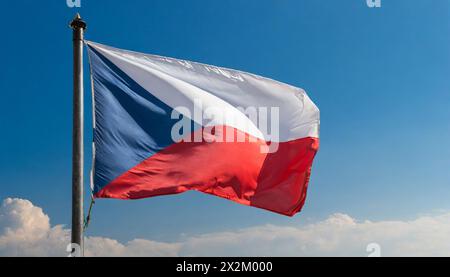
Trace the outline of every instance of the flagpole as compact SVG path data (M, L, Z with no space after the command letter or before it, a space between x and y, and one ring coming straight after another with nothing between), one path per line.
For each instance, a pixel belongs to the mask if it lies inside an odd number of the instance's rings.
M81 257L83 254L83 226L84 222L83 205L83 147L83 129L84 123L83 119L84 115L83 100L83 41L84 31L86 28L86 24L77 12L77 14L70 24L70 26L73 30L73 135L72 176L72 225L71 242L79 246L79 253Z

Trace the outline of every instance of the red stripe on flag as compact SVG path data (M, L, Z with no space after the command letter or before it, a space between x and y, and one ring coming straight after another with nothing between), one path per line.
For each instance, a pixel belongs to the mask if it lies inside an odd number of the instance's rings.
M282 214L291 216L300 211L305 201L312 163L319 146L319 138L305 138L279 143L278 151L271 153L261 153L261 146L266 145L264 141L256 139L249 140L249 136L231 127L226 127L226 132L236 132L246 136L246 142L184 142L176 143L153 155L128 171L103 188L95 197L100 198L137 199L163 195L182 193L188 190L195 190L225 198L246 205L258 207Z

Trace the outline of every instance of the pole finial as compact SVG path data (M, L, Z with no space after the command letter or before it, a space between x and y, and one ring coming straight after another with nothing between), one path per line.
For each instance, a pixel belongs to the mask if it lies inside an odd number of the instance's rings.
M76 29L86 29L87 24L82 20L80 15L81 14L77 13L72 21L71 20L70 27L75 30Z

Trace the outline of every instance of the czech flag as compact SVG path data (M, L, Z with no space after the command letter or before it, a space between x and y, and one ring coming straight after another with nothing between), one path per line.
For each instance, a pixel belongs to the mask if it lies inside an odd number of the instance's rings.
M190 189L214 195L244 204L291 216L300 211L305 201L313 160L319 146L319 110L302 89L249 73L189 61L122 50L92 42L86 42L90 61L93 92L94 119L93 168L91 176L92 190L96 198L135 199L181 193Z

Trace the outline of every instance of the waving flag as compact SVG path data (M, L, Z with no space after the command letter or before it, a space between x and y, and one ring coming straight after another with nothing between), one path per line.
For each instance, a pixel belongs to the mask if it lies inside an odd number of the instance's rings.
M313 160L318 149L319 111L303 90L295 87L249 73L182 60L122 50L91 42L87 42L90 61L94 103L94 162L92 176L92 188L96 198L134 199L180 193L189 190L195 190L225 198L242 204L254 206L290 216L301 210L304 203Z

